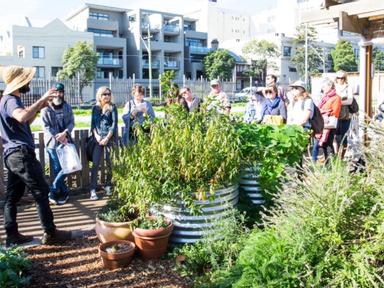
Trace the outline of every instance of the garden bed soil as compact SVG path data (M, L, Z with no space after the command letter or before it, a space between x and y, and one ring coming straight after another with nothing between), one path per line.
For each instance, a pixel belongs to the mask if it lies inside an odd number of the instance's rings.
M45 287L66 288L85 287L89 288L94 287L119 287L142 288L158 287L177 288L191 287L191 280L182 277L173 269L176 261L167 259L154 261L144 261L136 254L129 267L110 271L103 268L101 259L98 253L99 240L92 232L92 235L70 241L60 246L48 246L44 245L28 248L26 251L32 261L32 267L30 273L32 277L31 283L28 287L40 288Z

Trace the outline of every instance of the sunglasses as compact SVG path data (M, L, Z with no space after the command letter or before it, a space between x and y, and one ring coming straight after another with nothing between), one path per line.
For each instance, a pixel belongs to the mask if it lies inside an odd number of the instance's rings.
M343 77L336 77L336 79L346 79Z
M272 90L269 90L265 91L265 94L273 94L273 91Z
M111 96L111 93L108 92L106 93L101 94L104 96Z

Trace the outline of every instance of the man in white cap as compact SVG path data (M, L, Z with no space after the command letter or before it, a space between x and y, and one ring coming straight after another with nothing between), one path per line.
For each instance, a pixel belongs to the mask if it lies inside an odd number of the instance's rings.
M3 143L4 153L4 162L8 172L8 177L4 208L4 223L6 235L5 245L8 247L12 245L18 245L32 241L33 237L23 235L19 233L16 219L17 213L17 203L23 195L26 187L30 190L36 202L37 209L44 232L42 239L42 244L54 244L71 238L71 232L65 231L57 230L53 221L53 214L49 205L48 197L49 187L45 179L43 169L35 154L35 143L29 125L35 118L37 113L48 104L55 94L55 90L51 89L46 92L42 97L29 107L25 107L21 100L21 95L30 91L29 84L35 73L35 68L25 68L18 66L10 66L4 68L2 75L6 86L3 95L0 100L0 132Z
M207 101L211 101L211 105L208 106L208 109L215 107L213 106L218 106L219 110L221 110L228 114L230 114L231 109L231 105L225 92L221 91L221 84L219 80L215 79L210 82L211 90L211 91L209 95L210 99Z

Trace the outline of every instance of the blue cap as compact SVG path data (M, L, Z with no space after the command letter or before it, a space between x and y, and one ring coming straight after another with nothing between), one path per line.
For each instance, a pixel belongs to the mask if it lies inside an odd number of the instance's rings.
M56 90L59 91L64 91L65 89L64 90L64 85L61 83L56 83L55 86Z

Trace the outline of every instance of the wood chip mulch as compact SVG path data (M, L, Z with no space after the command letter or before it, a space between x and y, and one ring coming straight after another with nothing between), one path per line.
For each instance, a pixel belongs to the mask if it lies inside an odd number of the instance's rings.
M146 288L157 287L178 288L191 287L191 283L190 279L181 277L174 269L175 265L174 260L167 259L152 261L144 261L136 254L129 267L112 271L107 270L102 267L101 259L98 254L98 249L99 241L95 235L91 235L68 242L61 246L48 246L44 245L28 248L26 251L32 261L32 268L30 272L32 278L30 287L40 288L45 287L65 288L90 287L106 287L110 288L115 287Z

